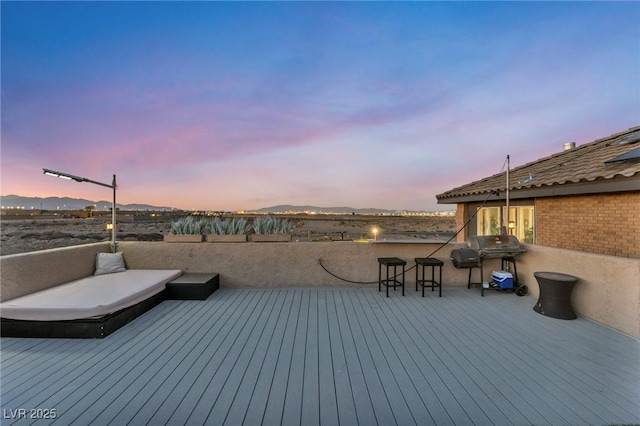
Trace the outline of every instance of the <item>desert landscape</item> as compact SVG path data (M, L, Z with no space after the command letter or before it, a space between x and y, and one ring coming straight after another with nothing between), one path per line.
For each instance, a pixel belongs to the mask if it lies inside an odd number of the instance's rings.
M378 229L377 239L440 239L445 240L455 233L455 218L451 216L388 216L366 215L294 215L285 217L293 222L292 241L353 240L375 238L372 231L374 227ZM63 218L59 219L41 218L3 218L0 227L0 256L97 242L110 240L110 231L106 229L108 218ZM171 221L177 218L155 217L150 215L132 216L117 219L117 237L119 241L162 241L164 233L168 235Z

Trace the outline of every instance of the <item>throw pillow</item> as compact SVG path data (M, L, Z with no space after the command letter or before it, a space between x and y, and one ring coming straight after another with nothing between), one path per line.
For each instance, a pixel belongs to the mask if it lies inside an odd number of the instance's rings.
M126 271L126 269L123 255L122 251L117 253L97 253L96 260L96 269L94 275L98 275L107 274Z

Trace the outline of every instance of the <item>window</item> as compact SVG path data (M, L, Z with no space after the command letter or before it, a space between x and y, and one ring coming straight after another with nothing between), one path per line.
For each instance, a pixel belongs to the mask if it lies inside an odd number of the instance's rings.
M504 226L505 230L508 234L514 235L521 241L525 243L533 243L535 238L534 215L534 206L510 206L509 211L508 220L501 220L507 217L506 207L484 207L479 210L477 220L477 235L495 235L501 233L501 227Z
M534 243L534 206L523 206L521 207L509 207L509 219L507 223L507 230L509 234L514 235L521 241L525 243ZM503 214L506 213L506 206L503 210Z
M500 207L487 207L485 208L481 208L478 213L477 230L477 235L495 235L500 233Z

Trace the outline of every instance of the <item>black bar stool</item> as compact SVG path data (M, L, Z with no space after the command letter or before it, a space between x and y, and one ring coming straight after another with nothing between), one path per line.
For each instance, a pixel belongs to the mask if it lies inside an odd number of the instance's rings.
M378 258L379 266L379 291L381 291L381 286L385 284L386 290L386 296L389 297L389 287L393 286L394 292L397 285L402 287L402 295L404 296L405 267L406 263L407 262L396 257L384 257L382 258ZM402 273L401 275L402 279L400 282L398 279L397 267L402 265ZM382 266L386 265L386 279L382 279ZM393 267L393 275L390 276L391 267Z
M424 297L425 291L425 287L430 287L434 291L437 286L439 289L439 297L442 297L442 267L444 263L439 259L427 257L429 258L415 258L416 266L416 292L419 284L422 288L422 297ZM431 280L425 278L425 267L431 267ZM439 270L439 280L435 281L435 269L437 266ZM422 270L421 274L422 278L419 278L419 270Z

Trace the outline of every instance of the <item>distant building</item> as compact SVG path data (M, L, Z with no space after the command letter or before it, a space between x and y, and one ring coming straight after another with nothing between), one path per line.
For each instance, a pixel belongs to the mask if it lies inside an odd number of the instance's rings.
M640 126L576 147L574 143L566 144L563 151L510 170L509 213L506 212L506 172L487 177L436 195L439 204L457 204L456 219L458 227L469 221L468 227L458 237L463 242L469 235L490 235L506 231L517 236L521 241L561 248L632 258L640 258Z

